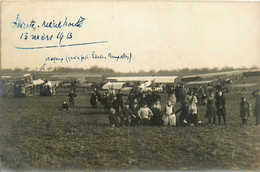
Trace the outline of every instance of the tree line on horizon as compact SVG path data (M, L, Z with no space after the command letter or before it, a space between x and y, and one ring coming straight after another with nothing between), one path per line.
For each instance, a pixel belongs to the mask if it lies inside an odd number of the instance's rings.
M206 73L223 72L228 71L241 70L245 70L260 69L256 66L253 66L250 68L243 67L239 68L235 68L226 66L221 68L216 68L218 67L212 68L205 67L203 68L185 68L179 69L165 70L161 70L157 71L153 70L147 71L141 70L137 72L117 72L113 69L109 68L105 68L96 66L92 66L92 67L86 69L80 68L59 67L52 68L50 67L42 69L44 70L39 71L36 69L32 70L28 67L23 68L5 69L1 69L1 74L8 73L59 73L85 73L100 74L107 75L112 74L116 74L121 75L119 74L128 75L183 75L193 73L193 74Z

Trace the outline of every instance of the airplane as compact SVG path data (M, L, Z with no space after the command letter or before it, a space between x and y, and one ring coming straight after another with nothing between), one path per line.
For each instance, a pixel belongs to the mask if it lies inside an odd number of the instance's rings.
M120 89L124 91L125 90L130 90L135 86L144 91L153 90L159 91L162 92L163 90L162 84L174 84L175 80L178 76L129 76L127 77L108 77L105 79L109 82L103 86L103 89L108 89L109 87L109 86L114 88L112 89Z
M228 78L226 77L242 76L243 72L247 71L245 70L240 70L238 71L233 71L219 72L211 73L201 74L195 75L183 76L181 79L182 82L187 83L193 81L210 81L210 80L214 81L219 79Z
M259 69L256 69L252 70L240 70L232 71L220 72L201 74L185 76L182 77L181 80L186 86L187 87L196 88L200 86L207 86L211 87L216 84L219 83L225 87L227 90L227 88L246 87L251 87L257 85L257 83L247 84L245 82L244 77L251 77L260 76L260 71Z
M243 71L243 76L246 77L251 77L260 76L260 69L253 69L255 70L251 70L244 72Z
M74 82L76 83L77 88L85 88L90 89L96 83L102 82L103 80L103 75L98 75L74 74L57 74L50 76L50 81L56 80L63 81L60 83L63 88L69 88L71 87L71 83Z

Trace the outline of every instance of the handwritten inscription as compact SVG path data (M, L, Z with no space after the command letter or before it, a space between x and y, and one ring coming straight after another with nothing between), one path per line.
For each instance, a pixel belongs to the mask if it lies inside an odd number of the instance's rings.
M72 56L70 55L66 55L66 57L46 57L45 60L46 62L59 63L69 63L73 61L84 62L87 60L93 59L97 60L106 59L116 60L114 61L124 60L128 61L130 64L132 57L132 53L129 53L129 55L125 53L115 56L117 55L112 55L112 53L108 53L108 55L107 56L100 54L99 55L94 51L90 54L92 55L82 55L84 54Z
M68 21L68 20L67 16L63 21L59 21L53 20L49 21L43 20L42 24L38 24L38 22L33 19L29 22L27 23L22 20L19 13L18 13L15 21L11 23L11 27L15 29L20 29L24 30L31 29L34 31L38 28L46 28L50 29L54 28L55 29L61 29L65 27L72 28L80 28L83 26L85 19L84 17L80 16L77 21ZM35 32L31 33L28 31L26 32L22 32L19 38L21 40L31 40L52 41L53 39L57 39L59 44L61 44L63 39L72 39L73 35L72 31L67 32L65 33L61 31L57 32L59 33L47 34L48 33L35 34Z
M51 42L56 41L54 45L41 46L27 47L21 47L13 46L17 49L22 50L35 50L49 48L47 49L54 48L69 47L86 45L93 44L97 44L106 43L109 41L101 41L77 43L64 44L62 40L69 40L73 39L75 35L73 33L77 31L84 26L86 19L85 17L80 16L77 18L72 20L66 17L60 20L54 19L48 20L44 19L40 21L33 19L28 20L24 20L20 14L17 14L16 18L12 23L11 21L11 26L13 30L20 31L18 39L26 42L33 41L40 41ZM42 68L48 63L62 63L81 62L86 62L89 60L111 60L116 62L121 61L125 61L130 63L132 58L132 53L123 53L118 55L111 53L104 54L100 54L94 51L89 54L71 55L67 55L63 57L55 57L51 56L45 57L45 62Z

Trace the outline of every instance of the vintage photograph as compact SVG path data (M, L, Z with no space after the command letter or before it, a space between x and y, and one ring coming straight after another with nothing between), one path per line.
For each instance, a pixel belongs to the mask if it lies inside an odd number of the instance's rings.
M241 171L260 171L260 2L252 2L150 1L136 1L132 0L122 1L23 1L3 0L1 4L1 31L0 114L0 171L167 171Z

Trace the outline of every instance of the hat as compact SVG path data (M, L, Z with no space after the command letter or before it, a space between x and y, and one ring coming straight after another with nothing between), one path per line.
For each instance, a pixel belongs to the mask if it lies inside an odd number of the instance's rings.
M108 111L111 113L115 113L117 111L113 108L112 108Z
M147 102L145 101L141 104L146 105L147 105Z

